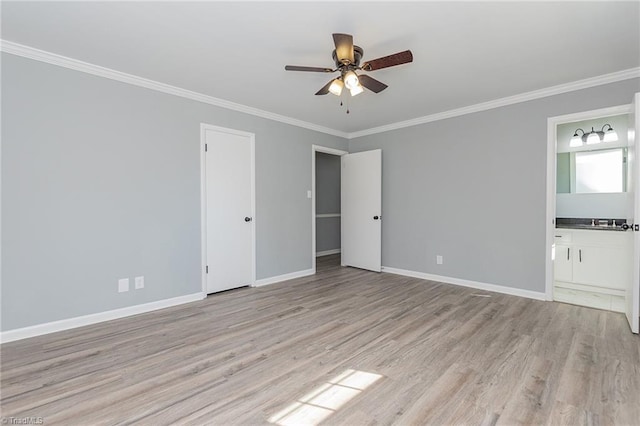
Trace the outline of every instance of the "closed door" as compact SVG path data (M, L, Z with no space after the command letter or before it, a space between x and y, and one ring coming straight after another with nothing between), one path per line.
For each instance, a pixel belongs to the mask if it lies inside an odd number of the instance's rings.
M381 270L381 191L382 187L381 170L381 149L343 155L341 159L341 218L342 264L378 272Z
M206 244L207 293L212 293L254 284L254 212L253 185L254 179L253 160L254 144L252 135L237 132L209 129L205 128L206 158Z

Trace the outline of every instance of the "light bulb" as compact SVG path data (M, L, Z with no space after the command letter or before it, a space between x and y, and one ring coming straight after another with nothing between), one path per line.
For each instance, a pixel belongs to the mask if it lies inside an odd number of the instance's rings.
M350 92L351 96L355 96L363 92L364 88L360 85L358 85L350 89Z
M337 79L334 79L329 88L329 91L333 94L337 96L340 96L344 86L344 84L340 79L336 78Z
M347 88L351 90L355 87L359 85L359 81L357 76L354 71L349 71L343 76L344 84Z

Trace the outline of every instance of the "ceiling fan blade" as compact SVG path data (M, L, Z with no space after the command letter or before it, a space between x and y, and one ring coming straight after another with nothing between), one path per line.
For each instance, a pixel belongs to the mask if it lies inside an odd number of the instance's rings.
M388 87L387 85L367 75L359 75L358 78L361 85L375 93L379 93Z
M284 70L291 71L297 71L318 72L323 72L327 73L335 71L334 70L330 68L314 67L300 66L286 65Z
M346 34L334 33L333 38L336 49L336 56L339 62L343 62L347 59L351 64L355 63L354 54L353 43L353 39L352 35Z
M413 56L411 50L405 50L407 51L400 52L387 56L368 61L363 64L361 68L366 71L371 71L394 66L402 64L409 63L413 61Z
M317 92L316 91L315 95L326 95L328 92L329 94L329 88L334 80L331 80Z

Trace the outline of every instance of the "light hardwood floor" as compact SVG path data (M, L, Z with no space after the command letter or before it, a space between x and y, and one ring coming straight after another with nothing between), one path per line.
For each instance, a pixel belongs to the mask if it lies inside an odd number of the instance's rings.
M1 345L1 399L2 417L41 417L46 425L133 424L294 424L323 419L323 424L359 425L364 424L595 424L640 425L640 337L631 334L622 314L551 302L543 302L388 274L379 274L338 266L336 255L320 259L317 275L254 289L240 289L211 296L203 301L100 324ZM335 377L347 372L351 375L343 380Z

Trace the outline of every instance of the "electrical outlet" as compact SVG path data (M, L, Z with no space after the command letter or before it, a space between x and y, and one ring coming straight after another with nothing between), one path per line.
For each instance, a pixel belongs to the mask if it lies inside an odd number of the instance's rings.
M442 265L443 263L443 256L441 255L437 255L436 258L436 262L438 265Z
M140 289L144 288L144 276L137 276L139 277L135 277L135 281L134 285L135 289Z
M119 279L118 282L118 292L125 292L129 291L129 279L127 278L123 278L125 279Z
M310 199L312 198L312 192L311 190L307 190L307 198Z

